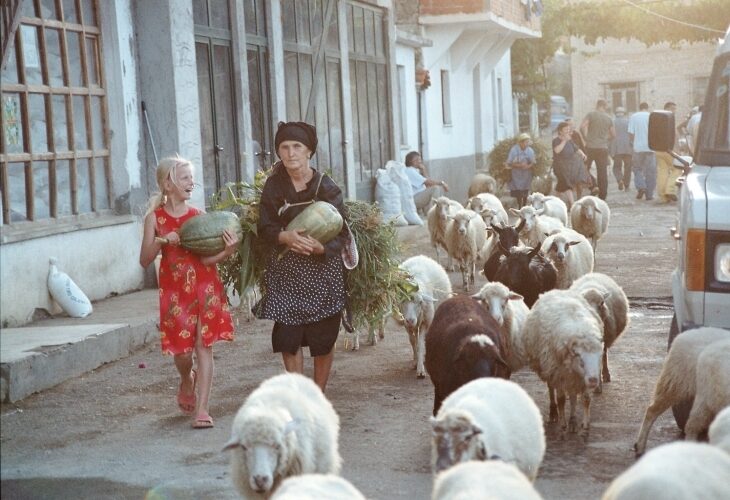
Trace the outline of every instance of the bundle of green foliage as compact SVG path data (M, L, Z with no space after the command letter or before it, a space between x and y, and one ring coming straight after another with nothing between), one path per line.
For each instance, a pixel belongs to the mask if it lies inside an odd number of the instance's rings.
M345 201L346 220L354 237L359 256L359 265L347 273L348 298L354 327L367 327L371 330L387 315L396 309L399 303L407 299L415 291L415 287L409 280L407 274L398 267L401 252L394 224L383 222L382 213L377 205L359 201ZM258 284L263 291L263 275L266 265L267 247L257 238L257 224L259 216L259 203L263 186L271 170L257 172L253 183L230 183L211 199L211 210L228 210L238 214L244 233L244 237L238 252L218 265L219 274L225 286L232 285L242 297L247 289Z
M533 139L529 146L535 151L536 164L532 170L533 176L532 191L538 191L549 196L552 186L552 179L550 175L551 156L551 152L549 147L539 139ZM506 168L506 164L509 152L513 145L517 144L517 136L505 139L497 143L488 156L490 173L497 181L500 186L500 191L510 180L511 170Z

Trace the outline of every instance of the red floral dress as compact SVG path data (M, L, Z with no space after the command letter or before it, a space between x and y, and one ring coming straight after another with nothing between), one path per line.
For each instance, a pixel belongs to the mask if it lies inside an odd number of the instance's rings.
M215 265L204 266L199 257L180 246L163 244L159 275L160 318L161 344L163 353L175 355L192 352L195 344L196 326L200 320L203 344L207 347L220 340L233 341L234 329L225 293ZM190 206L188 212L179 218L170 215L161 207L155 210L157 235L162 236L173 231L178 232L181 224L202 211Z

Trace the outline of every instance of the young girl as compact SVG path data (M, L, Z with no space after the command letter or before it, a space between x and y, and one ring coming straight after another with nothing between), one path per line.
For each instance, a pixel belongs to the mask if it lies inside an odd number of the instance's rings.
M181 380L177 396L178 407L186 414L194 414L193 428L213 428L213 421L208 412L208 402L213 376L213 361L212 344L220 340L233 340L234 332L225 294L215 265L235 252L238 241L236 234L226 231L223 235L226 248L214 256L200 257L181 247L178 232L183 222L203 211L187 204L194 187L192 164L187 160L177 157L162 159L155 172L160 192L151 198L145 220L140 255L140 264L145 267L152 263L158 253L163 251L159 274L160 322L162 352L173 355ZM157 235L164 237L169 242L163 246L154 239ZM193 352L197 365L193 369Z

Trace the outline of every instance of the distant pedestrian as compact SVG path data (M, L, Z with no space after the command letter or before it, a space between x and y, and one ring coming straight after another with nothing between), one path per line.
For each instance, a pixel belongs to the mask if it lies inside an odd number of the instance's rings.
M697 110L688 121L686 128L688 133L689 143L689 148L692 155L696 156L697 152L698 136L701 119L702 119L703 107L704 106L700 105Z
M667 203L677 201L677 190L676 181L683 171L673 166L673 158L669 152L660 152L655 152L657 171L657 195L662 202ZM669 111L675 114L677 105L671 101L664 104L664 110Z
M564 121L569 124L571 128L571 138L581 152L583 152L584 162L584 167L579 179L576 181L575 190L576 199L580 199L583 195L583 191L587 190L589 194L593 194L592 190L595 188L597 193L596 180L589 172L585 154L586 144L583 136L576 126L572 118L569 117Z
M644 196L647 201L653 200L654 191L656 184L656 161L654 152L649 147L648 142L649 106L646 102L642 102L639 107L639 111L633 114L629 120L628 129L629 134L632 144L633 151L632 158L632 168L634 175L635 186L638 191L635 199L640 199Z
M529 145L531 138L526 132L519 135L517 144L513 145L509 152L507 160L507 168L510 168L511 176L509 187L511 196L517 199L518 208L524 206L527 202L533 176L532 169L536 162L534 150Z
M618 185L619 190L628 190L630 185L631 175L631 161L632 151L628 129L628 124L629 120L626 116L625 108L618 106L615 111L614 125L615 135L614 139L610 143L609 150L613 160L613 173Z
M146 268L161 251L162 255L159 273L161 347L164 354L173 355L175 365L181 378L177 396L178 407L186 414L194 414L192 428L210 428L214 425L209 413L209 399L212 383L214 364L212 345L219 340L233 341L234 330L225 292L215 265L234 253L238 243L237 235L227 230L223 233L225 248L216 255L201 257L180 246L179 230L183 223L203 211L187 204L194 188L193 167L189 161L178 157L162 159L156 170L156 178L160 192L151 197L144 223L144 231L140 253L140 264ZM163 245L156 240L156 235L165 238L168 243Z
M569 123L565 122L560 122L557 127L557 136L552 140L553 154L553 171L557 179L557 183L555 189L561 199L565 202L569 210L575 200L575 189L578 183L582 181L586 172L584 163L585 159L585 155L571 137L572 129Z
M588 113L581 124L580 129L583 133L586 141L586 147L587 163L589 170L593 161L596 165L597 177L597 182L599 190L598 196L604 200L606 199L608 182L607 173L607 169L609 162L608 148L609 142L615 135L615 132L612 119L607 113L607 102L603 99L599 99L596 104L596 109Z

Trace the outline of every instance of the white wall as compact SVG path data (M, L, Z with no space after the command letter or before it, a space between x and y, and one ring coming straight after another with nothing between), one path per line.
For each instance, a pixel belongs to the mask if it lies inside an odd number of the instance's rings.
M396 65L405 67L405 88L402 90L405 98L405 122L403 125L405 129L406 144L400 144L400 159L402 162L409 151L418 149L418 94L415 83L415 50L411 47L396 45ZM395 112L400 113L400 103L396 101L396 107ZM397 131L394 135L394 138L397 142L399 139ZM395 78L399 78L396 73Z
M47 291L47 278L50 256L59 258L59 268L69 274L92 301L102 299L113 293L123 293L140 288L143 283L143 270L138 263L139 247L141 239L141 225L138 218L130 215L88 215L70 221L40 221L31 225L7 226L3 227L3 242L0 246L0 281L2 288L0 295L0 323L4 326L20 326L30 321L36 309L44 309L50 312L60 312ZM136 50L130 0L116 0L105 3L101 22L104 65L108 99L113 200L122 214L136 203L130 197L130 192L141 185L140 144L141 137L140 106L137 96Z

